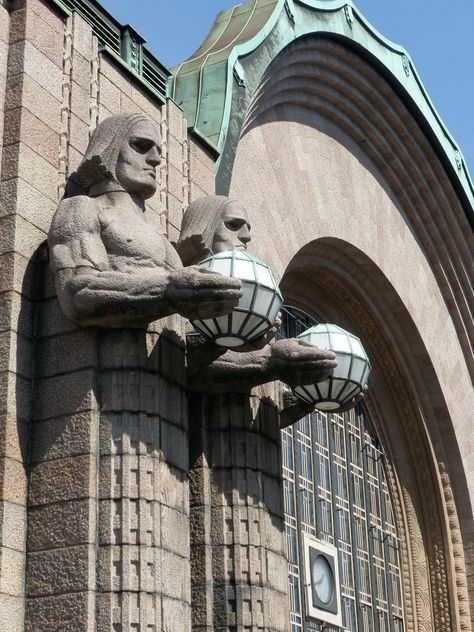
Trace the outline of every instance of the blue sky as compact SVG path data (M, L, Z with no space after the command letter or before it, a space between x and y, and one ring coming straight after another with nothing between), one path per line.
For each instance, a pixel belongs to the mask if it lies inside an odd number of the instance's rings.
M382 35L407 49L434 104L445 124L460 146L472 176L474 178L474 30L474 0L355 0L355 4L362 13ZM161 62L170 67L186 59L196 50L205 37L215 17L220 10L238 4L238 0L100 0L102 5L122 23L130 23L147 41L147 47Z

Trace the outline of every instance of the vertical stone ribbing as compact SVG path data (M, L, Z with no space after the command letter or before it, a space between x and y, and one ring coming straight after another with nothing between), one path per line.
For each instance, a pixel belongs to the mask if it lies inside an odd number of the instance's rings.
M70 131L71 82L73 33L72 35L73 23L72 16L69 16L65 23L64 46L63 68L62 87L62 98L60 132L59 165L58 174L59 178L58 185L58 199L61 198L64 192L69 167L68 154Z
M100 84L99 82L100 76L99 70L100 68L100 59L98 49L98 40L94 36L92 43L91 73L90 90L90 114L89 137L90 137L97 126L99 119Z
M190 156L189 141L187 134L187 122L184 118L182 121L182 136L183 140L182 149L182 190L183 212L191 202L189 181L190 177L189 160Z
M11 351L14 351L13 341L15 334L15 315L22 310L21 283L14 283L14 268L17 258L13 253L14 248L7 238L14 241L14 219L5 221L4 215L8 214L1 203L0 214L0 344L2 352L0 356L0 629L10 629L14 632L22 632L24 613L24 579L26 516L26 478L24 467L28 440L26 419L29 413L27 405L23 414L16 410L15 393L16 374L10 370L12 362ZM7 73L9 53L10 16L2 4L0 12L0 159L3 159L3 146L9 143L4 136L4 128L8 124L6 96L14 90L17 103L21 100L22 83L19 78L15 83ZM11 215L16 212L16 186L13 182L8 186L12 190ZM1 197L4 201L6 183L2 182ZM24 35L24 13L21 26Z
M284 552L280 447L277 410L270 404L257 400L257 410L253 413L246 395L224 395L205 398L194 396L190 402L191 452L191 536L193 632L229 632L234 630L284 632L287 628L287 579L286 556Z
M166 230L166 225L168 213L167 193L168 177L168 125L169 118L167 104L162 109L161 127L160 125L162 147L161 156L161 162L159 174L160 174L160 184L159 195L160 207L162 211L165 214L163 219L164 223L163 230Z
M9 16L6 8L2 5L0 8L0 165L1 163L1 156L3 144L4 114L5 98L7 79L8 43L9 37Z

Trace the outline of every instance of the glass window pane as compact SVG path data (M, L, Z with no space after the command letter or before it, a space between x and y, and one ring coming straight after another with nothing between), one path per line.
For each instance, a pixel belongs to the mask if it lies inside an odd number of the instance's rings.
M337 365L334 370L334 377L345 378L349 376L349 372L351 365L352 356L338 353L336 355L336 359Z
M351 369L350 379L358 383L362 383L362 379L365 369L366 365L366 361L357 357L354 357Z
M257 329L253 331L251 335L253 340L257 339L258 338L264 334L270 328L267 322L263 321L262 323Z
M225 333L230 332L230 319L229 315L227 315L214 319L221 332L221 333Z
M220 273L229 277L231 268L231 258L226 259L214 259L212 267L212 270Z
M253 284L244 282L242 284L242 290L243 294L239 301L238 306L240 308L249 311L251 307L255 288L257 287Z
M359 340L355 338L351 337L350 341L352 348L353 353L363 358L367 357L361 344Z
M254 267L252 261L234 260L234 268L233 275L238 278L242 279L255 280Z
M346 352L350 354L351 350L348 337L343 334L332 333L331 336L332 349L335 351Z
M238 334L244 322L248 315L248 312L244 312L236 311L234 310L232 314L232 332Z
M257 281L265 286L273 289L275 286L272 276L268 268L265 267L258 264L256 264L257 277Z
M327 334L323 333L319 334L314 334L311 336L311 340L312 344L314 344L319 348L323 349L327 349L330 347L329 338Z
M279 296L275 294L273 303L270 309L269 315L268 317L270 321L273 325L280 309L282 302Z
M261 287L257 286L255 300L253 310L254 313L262 315L266 317L269 313L270 307L272 303L274 295L274 291Z
M249 333L260 324L261 324L262 320L259 316L252 314L251 314L247 322L242 330L242 335L244 336L248 334Z

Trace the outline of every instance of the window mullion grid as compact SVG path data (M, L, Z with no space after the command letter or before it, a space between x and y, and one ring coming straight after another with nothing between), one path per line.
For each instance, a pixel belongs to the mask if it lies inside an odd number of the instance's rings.
M386 632L393 631L393 620L390 614L391 602L391 587L387 570L388 553L387 546L388 532L386 528L387 518L385 508L385 499L383 486L384 482L383 459L383 450L374 446L375 468L377 483L378 506L380 511L381 526L378 535L381 539L381 571L379 576L384 592L383 597L377 597L377 610L379 614L383 612L387 625L384 626L380 625L381 632Z
M285 512L285 530L290 529L294 531L296 560L302 559L300 545L299 541L297 498L295 487L295 473L298 469L295 458L295 449L294 426L286 428L282 431L285 447L287 451L286 462L283 474L292 488L293 494L293 508L295 513L292 515ZM288 563L289 583L290 587L289 594L289 604L291 627L291 632L300 632L302 629L302 605L301 582L301 572L299 564L296 564L289 560L291 553L288 549ZM288 546L288 540L292 536L287 534L287 548Z
M349 478L349 495L351 507L352 551L352 567L353 579L355 586L355 595L361 595L361 589L360 574L356 566L357 562L356 557L356 553L358 545L358 530L365 522L366 510L365 506L363 470L361 466L361 432L358 420L355 416L355 411L351 410L346 416L347 421L346 426L346 445L351 447L350 454L351 458L350 463L351 470ZM360 482L359 490L362 503L356 503L357 497L355 490L355 476L359 476ZM355 618L356 630L362 630L359 610L356 606L355 611ZM352 457L352 451L353 441L355 445L355 455L360 460L357 463ZM363 507L360 505L364 503Z
M347 495L348 486L347 457L346 449L347 445L345 433L345 421L344 416L334 414L328 417L328 431L327 435L328 439L332 495L333 500L332 505L334 537L334 543L339 550L347 551L347 544L350 548L352 540L351 526L348 518L346 523L349 530L347 541L343 539L341 531L341 520L339 515L336 515L341 511L345 511L350 515L348 498L342 498L340 494L340 487L338 484L338 476L345 477L344 486ZM347 615L345 607L347 597L344 595L344 623ZM342 578L342 569L340 565L339 571Z
M374 476L373 467L373 460L369 461L372 457L373 446L370 435L366 431L365 425L363 422L362 415L358 415L361 422L361 435L363 443L363 462L365 466L364 478L368 481L365 490L365 502L369 525L368 532L368 539L369 571L371 586L372 618L372 623L374 632L380 632L380 622L378 614L376 573L372 571L375 559L374 550L374 536L382 526L380 518L378 515L377 508L373 506L373 498L378 499L377 492L378 479Z
M310 425L310 420L303 418L296 423L293 427L294 431L294 452L295 474L296 498L296 513L298 524L298 535L298 544L300 552L304 552L303 539L303 532L308 532L315 536L316 530L314 524L312 525L305 521L307 510L305 506L306 501L304 497L308 492L309 487L313 485L310 479L312 474L312 453L310 436L304 432L306 426ZM303 564L300 570L300 580L299 584L300 592L300 603L303 608L307 598L306 585L310 579L306 575ZM309 460L307 451L309 448ZM308 466L311 471L308 473ZM301 561L304 555L301 555Z
M387 512L387 498L389 498L387 485L384 471L382 458L377 461L378 476L381 483L380 487L382 523L383 531L383 549L385 561L385 576L387 600L387 615L389 628L390 632L398 632L395 627L395 611L393 591L393 580L394 576L398 576L398 586L400 582L399 573L395 573L391 569L390 553L389 546L394 545L397 557L397 562L399 561L398 552L398 539L393 532L394 526L388 523ZM397 568L400 568L398 563Z
M361 405L356 410L344 415L343 432L338 434L338 445L340 454L342 437L345 433L345 488L341 494L347 496L349 504L338 498L337 471L339 466L339 476L344 476L343 463L337 459L336 439L329 413L311 414L311 430L305 431L307 420L291 428L292 439L293 469L283 468L284 477L291 479L295 497L294 516L285 514L285 524L295 530L300 568L294 565L289 565L290 578L294 578L299 597L299 612L291 614L291 632L300 632L304 630L321 630L321 624L306 619L302 610L307 593L302 588L303 571L300 539L301 528L308 530L310 520L307 515L302 525L304 493L308 509L309 492L313 492L314 506L313 517L317 538L334 544L340 549L339 558L343 563L343 554L352 549L352 581L355 588L355 619L352 624L351 632L382 632L378 613L386 610L377 603L378 595L374 569L375 554L372 533L391 533L381 543L383 569L382 580L385 584L384 592L380 594L387 599L387 612L393 614L392 632L403 632L403 614L398 550L395 526L388 523L389 518L382 486L385 482L383 464L376 461L369 486L369 463L365 443L375 448L377 441L368 429L366 441L365 416ZM283 312L287 311L287 337L296 335L315 323L306 315L302 318L290 308L283 308ZM308 459L306 454L306 472L302 471L301 453L294 428L298 428L312 440L312 461L313 475L309 472ZM348 509L350 515L348 545L342 539L340 530L345 524L336 519L341 511ZM356 441L351 445L348 439L348 425L352 433L358 437L358 454L356 448ZM349 613L350 591L346 591L344 602L346 620ZM392 581L396 587L399 606L393 603ZM365 577L366 595L362 590L362 577ZM396 626L395 621L400 621L401 627Z
M312 421L314 442L313 457L313 469L318 479L316 482L316 526L318 539L334 544L334 526L332 505L333 491L331 483L331 468L330 451L328 439L329 435L329 422L327 414L314 412L311 416ZM321 472L325 471L327 475L326 481L322 480ZM322 443L322 438L326 438L326 444ZM324 487L323 482L328 484ZM331 524L328 524L328 517Z
M311 416L306 416L299 421L296 427L297 441L297 445L299 449L298 453L301 457L301 461L305 466L300 469L301 473L298 477L298 494L301 493L302 503L302 513L298 515L302 517L303 530L311 535L316 536L314 497L313 449L313 444L311 434Z

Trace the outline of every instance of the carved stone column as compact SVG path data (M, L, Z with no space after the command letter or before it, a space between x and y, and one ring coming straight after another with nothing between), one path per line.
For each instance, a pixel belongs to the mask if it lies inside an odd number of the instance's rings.
M110 330L103 333L100 343L100 365L101 413L100 417L98 573L97 632L158 632L190 629L189 524L187 471L188 466L186 398L183 388L184 366L184 351L182 339L176 334L178 317L160 320L160 334L154 324L148 333L135 330Z
M190 400L190 488L191 524L192 632L225 632L233 630L280 632L287 631L287 567L284 542L279 433L277 412L270 400L259 400L246 395L192 396Z

